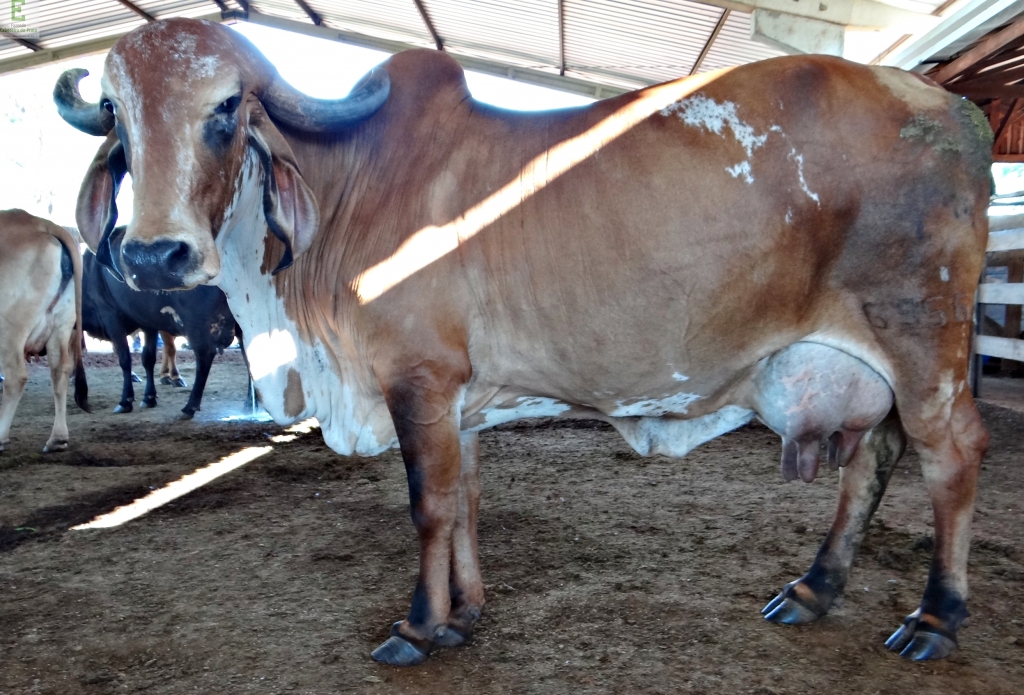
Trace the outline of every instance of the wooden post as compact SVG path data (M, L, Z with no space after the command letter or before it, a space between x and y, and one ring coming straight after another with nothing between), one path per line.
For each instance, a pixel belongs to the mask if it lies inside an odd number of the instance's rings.
M1005 323L1003 336L1007 338L1019 339L1021 333L1022 305L1010 304L1006 306ZM1007 283L1019 283L1024 282L1024 254L1017 252L1008 259L1007 266L1008 274ZM1017 371L1024 368L1024 364L1004 358L1001 362L1000 371L1004 373Z

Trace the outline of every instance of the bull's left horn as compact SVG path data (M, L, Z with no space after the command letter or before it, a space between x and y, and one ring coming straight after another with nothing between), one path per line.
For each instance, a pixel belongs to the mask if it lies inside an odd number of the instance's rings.
M349 95L340 99L330 100L313 98L301 93L277 75L260 99L271 117L297 129L309 132L332 132L357 124L374 114L387 100L390 90L390 79L388 73L380 67L375 67L355 85Z
M89 74L88 70L76 68L65 71L58 79L53 92L53 98L60 116L68 123L77 129L90 135L101 136L107 135L114 125L114 115L100 104L87 102L81 97L78 87L78 82Z

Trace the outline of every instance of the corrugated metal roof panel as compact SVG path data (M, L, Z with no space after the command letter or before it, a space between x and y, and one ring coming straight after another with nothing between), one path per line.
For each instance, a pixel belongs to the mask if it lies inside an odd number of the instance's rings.
M521 0L511 3L494 0L424 0L427 13L446 47L453 51L488 57L496 57L508 53L520 66L557 68L559 56L558 0Z
M433 42L412 0L374 0L370 2L359 0L312 0L307 3L332 27L386 39L409 42L426 47L433 47ZM294 4L293 0L271 0L279 4ZM261 6L269 7L272 3L267 0L258 0Z
M751 16L747 13L732 11L730 15L704 60L698 72L703 72L752 62L782 55L783 52L750 39L750 26Z
M0 44L0 60L31 54L33 51L23 47L13 42L5 41Z
M566 57L569 69L577 75L611 79L625 85L649 84L676 78L688 73L712 31L721 13L721 9L688 1L656 0L567 0L565 8Z

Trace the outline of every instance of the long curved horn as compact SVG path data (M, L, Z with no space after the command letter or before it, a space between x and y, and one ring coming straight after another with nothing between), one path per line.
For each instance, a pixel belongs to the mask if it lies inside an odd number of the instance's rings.
M90 135L105 136L114 126L114 115L102 107L100 103L90 103L83 100L78 89L78 82L90 72L81 68L66 70L58 79L53 92L53 98L60 116L68 123L77 129Z
M348 96L334 100L318 99L302 94L277 75L260 97L271 118L303 131L321 133L337 131L361 122L377 111L387 100L390 90L390 79L388 73L380 67L375 67L355 85Z

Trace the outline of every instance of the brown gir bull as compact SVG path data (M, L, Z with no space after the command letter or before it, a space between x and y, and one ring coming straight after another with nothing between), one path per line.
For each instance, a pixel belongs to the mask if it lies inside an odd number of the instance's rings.
M84 410L88 410L87 386L82 357L82 261L78 245L67 230L47 220L33 216L21 209L0 211L0 370L4 375L4 389L0 412L0 453L8 442L13 419L28 380L26 357L43 354L48 357L55 404L55 419L51 434L42 451L49 452L67 449L69 436L66 419L67 388L72 367L75 371L75 402Z
M785 588L765 611L777 623L807 623L825 615L843 588L864 529L908 440L919 452L935 515L934 559L922 602L887 644L911 659L941 658L952 651L966 611L969 530L979 464L988 440L966 382L973 298L986 244L991 131L976 107L907 73L824 57L786 57L658 85L579 108L532 114L503 111L472 100L459 64L441 52L411 51L393 56L340 100L315 100L293 90L251 44L227 28L203 21L174 19L141 26L118 41L106 60L100 103L83 102L72 71L59 80L54 96L66 121L106 140L85 183L84 236L109 263L115 191L126 170L131 172L137 209L118 252L129 283L147 290L219 284L241 326L260 400L279 423L317 417L326 441L337 453L373 454L398 445L406 465L412 519L420 539L420 568L409 612L372 656L390 664L418 664L436 647L460 645L478 621L484 599L477 549L477 431L520 417L598 418L612 424L639 453L677 455L758 417L782 437L783 477L813 480L825 443L829 465L843 467L838 514L808 574Z

